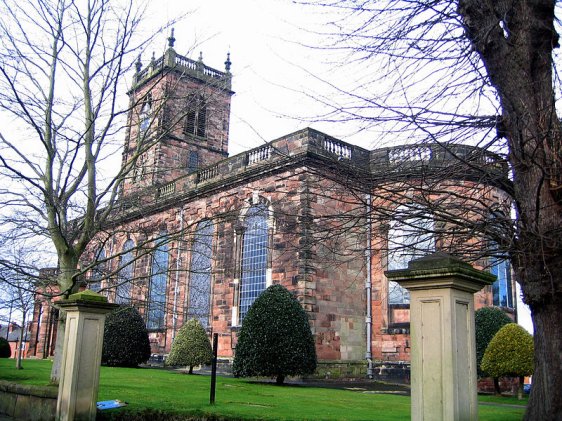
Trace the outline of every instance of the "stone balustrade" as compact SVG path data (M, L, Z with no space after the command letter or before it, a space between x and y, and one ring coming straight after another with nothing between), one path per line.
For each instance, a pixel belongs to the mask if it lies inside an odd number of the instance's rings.
M306 128L275 140L269 143L231 157L174 181L154 188L143 193L143 203L152 200L160 202L170 200L179 195L197 191L209 184L222 183L246 176L251 172L272 170L298 159L310 159L330 165L333 169L342 164L348 171L359 171L363 174L371 174L375 179L383 177L388 180L391 174L393 180L398 180L401 176L411 177L418 173L428 177L428 169L438 175L442 171L447 171L446 177L479 179L483 177L508 183L508 167L506 162L498 155L474 146L454 144L405 145L375 149L371 151L342 141L310 128Z

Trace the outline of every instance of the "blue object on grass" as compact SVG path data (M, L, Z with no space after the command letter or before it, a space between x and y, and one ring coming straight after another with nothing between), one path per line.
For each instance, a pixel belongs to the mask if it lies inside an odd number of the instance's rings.
M118 400L110 400L106 401L101 401L96 404L98 410L104 410L116 408L126 406L127 404L128 403Z

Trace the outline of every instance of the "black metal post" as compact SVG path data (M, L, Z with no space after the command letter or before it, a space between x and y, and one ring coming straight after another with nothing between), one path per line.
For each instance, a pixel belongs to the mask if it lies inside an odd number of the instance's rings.
M211 378L210 399L210 403L212 406L215 402L216 379L217 356L218 352L218 333L213 333L213 354L211 372Z

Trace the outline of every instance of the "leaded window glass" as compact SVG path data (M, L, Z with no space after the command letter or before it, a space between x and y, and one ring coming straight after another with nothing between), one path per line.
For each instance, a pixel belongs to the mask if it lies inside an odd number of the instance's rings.
M207 328L209 324L211 292L211 272L212 254L213 224L210 220L199 222L193 240L190 270L189 300L188 307L188 316L199 320L203 327Z
M268 250L268 210L265 204L259 204L251 207L248 211L244 222L245 228L243 236L243 243L241 265L240 315L240 323L242 322L248 310L255 300L266 287L267 262Z
M160 245L155 250L153 254L149 291L147 326L148 329L160 329L164 328L165 322L166 293L168 266L168 259L169 257L166 233L161 233L157 241Z
M433 233L433 220L427 212L415 206L400 206L396 211L395 219L391 224L388 234L388 270L402 269L407 268L410 261L432 252L435 250L435 243ZM409 304L410 300L410 293L396 282L389 281L388 304Z
M496 275L497 279L492 285L493 299L493 305L504 307L513 308L513 296L510 266L508 260L504 257L492 257L490 271L492 274Z
M122 254L120 260L120 268L117 279L116 295L115 302L119 304L129 304L131 299L131 284L133 279L134 267L134 261L133 251L134 245L133 241L129 239L125 243L122 250Z

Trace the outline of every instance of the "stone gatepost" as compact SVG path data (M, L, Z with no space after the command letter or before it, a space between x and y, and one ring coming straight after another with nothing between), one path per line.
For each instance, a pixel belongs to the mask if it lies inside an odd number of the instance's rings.
M108 303L106 297L91 291L87 290L72 295L66 300L62 300L57 303L66 313L66 323L60 382L59 386L56 417L57 421L67 421L82 420L93 421L96 417L96 407L103 340L104 326L106 314L118 305Z
M449 420L461 421L478 419L474 308L474 293L495 280L495 276L489 273L477 270L468 264L443 253L436 253L410 262L407 269L389 271L385 273L389 281L394 281L410 291L411 372L411 419L428 421Z

